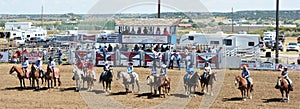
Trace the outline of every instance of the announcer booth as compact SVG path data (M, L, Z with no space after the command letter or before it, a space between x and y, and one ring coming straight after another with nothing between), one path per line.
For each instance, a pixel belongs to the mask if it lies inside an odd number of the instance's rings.
M179 23L181 19L174 19L152 18L121 18L119 19L115 19L115 24L119 32L121 38L120 39L122 44L140 44L144 45L149 44L161 44L159 45L175 44L176 42L176 27ZM140 51L142 52L130 53L122 53L121 51L121 55L123 54L125 58L121 58L120 60L120 64L123 65L127 65L128 62L132 62L135 66L152 66L152 62L153 58L157 57L154 53L150 52L146 52ZM162 58L167 56L160 56Z

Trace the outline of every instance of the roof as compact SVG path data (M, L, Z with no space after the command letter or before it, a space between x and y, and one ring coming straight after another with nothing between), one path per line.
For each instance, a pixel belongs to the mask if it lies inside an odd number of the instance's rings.
M120 19L115 19L115 25L118 26L177 26L179 24L180 20L181 19L172 19L156 18L118 18Z
M179 27L192 27L192 24L178 24Z

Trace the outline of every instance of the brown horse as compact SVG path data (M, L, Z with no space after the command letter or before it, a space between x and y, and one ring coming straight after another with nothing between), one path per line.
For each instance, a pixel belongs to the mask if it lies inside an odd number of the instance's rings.
M61 84L60 77L60 72L58 68L54 68L54 73L48 65L47 69L47 72L45 74L45 79L48 83L48 88L50 88L50 81L51 83L51 87L53 87L53 80L54 82L54 86L56 86L56 78L58 81L58 86L62 85Z
M36 80L37 88L39 88L39 78L41 77L42 81L43 84L43 79L40 75L39 71L40 72L43 72L37 69L36 68L33 63L31 66L31 70L29 75L29 79L32 87L35 87L35 82Z
M284 77L280 75L279 77L278 75L278 82L277 80L278 85L279 86L274 88L279 89L280 89L280 91L282 95L282 102L284 102L284 91L286 93L287 101L289 101L289 95L288 95L291 90L289 89L287 81Z
M24 80L26 76L26 75L21 68L19 68L15 66L14 66L10 69L9 74L13 74L11 73L16 72L17 74L18 79L19 77L20 84L20 88L25 88L26 87L25 84L25 80ZM22 85L23 83L23 87Z
M170 89L170 85L171 79L166 76L161 75L160 77L159 75L158 82L159 85L157 85L158 87L159 92L160 96L162 91L163 93L162 92L164 99L166 94L169 95Z
M237 88L240 89L242 96L242 98L245 102L247 97L248 99L248 96L251 100L252 98L253 84L253 80L250 78L252 82L251 86L250 84L249 86L246 79L241 77L242 76L236 76L235 79L235 85L237 85L237 82L239 87ZM250 98L249 95L249 89L250 91ZM246 93L247 91L247 95L246 97Z
M207 79L204 79L204 75L201 76L200 79L201 86L202 90L200 91L204 92L204 88L206 87L206 93L211 95L212 97L213 95L213 84L215 80L216 82L216 72L213 72L212 74L207 77L205 78ZM211 92L210 94L208 90L209 84L211 87L210 88Z

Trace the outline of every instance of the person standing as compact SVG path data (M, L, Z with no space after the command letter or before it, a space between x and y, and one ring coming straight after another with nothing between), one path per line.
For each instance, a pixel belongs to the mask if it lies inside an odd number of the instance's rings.
M181 69L180 60L181 62L181 57L178 51L175 56L176 62L177 60L177 64L179 71Z
M170 56L169 68L168 66L169 70L170 68L173 69L173 65L175 57L173 53L171 51Z

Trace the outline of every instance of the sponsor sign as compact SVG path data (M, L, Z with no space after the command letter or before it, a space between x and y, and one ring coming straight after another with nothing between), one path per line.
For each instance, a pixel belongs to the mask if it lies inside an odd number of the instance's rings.
M122 38L122 43L145 43L143 44L152 43L168 43L168 36L164 36L150 35L123 35Z
M8 52L0 52L0 62L8 62L9 58L8 60Z

